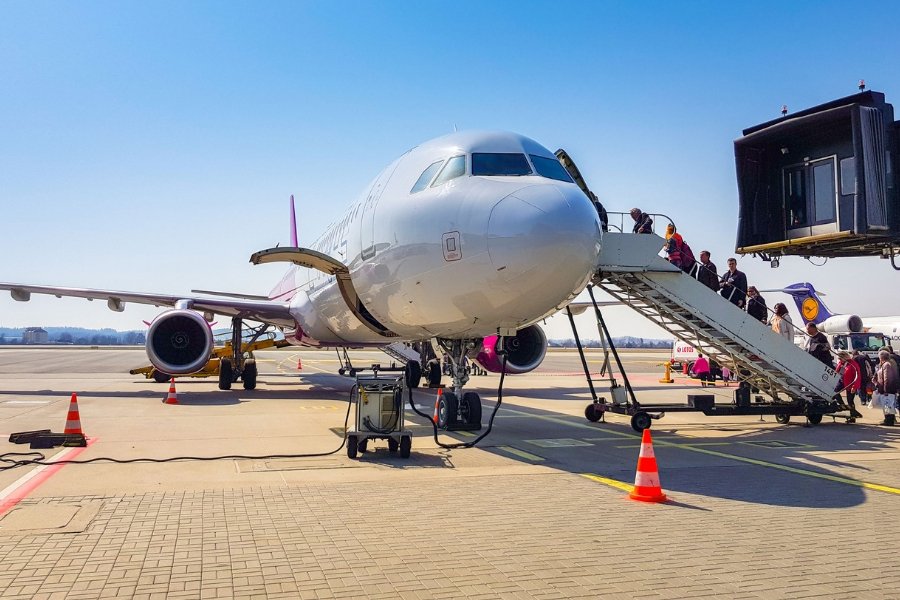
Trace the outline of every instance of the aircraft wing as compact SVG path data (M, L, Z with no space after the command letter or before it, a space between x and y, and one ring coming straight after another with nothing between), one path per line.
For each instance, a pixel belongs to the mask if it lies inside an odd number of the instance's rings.
M122 312L126 303L130 302L155 306L180 307L227 316L239 316L243 318L272 324L290 327L294 325L294 319L291 315L287 303L269 300L233 298L210 298L201 296L153 294L84 288L55 287L24 284L0 283L0 289L9 291L13 299L19 301L28 301L35 294L84 298L88 300L105 300L111 311Z

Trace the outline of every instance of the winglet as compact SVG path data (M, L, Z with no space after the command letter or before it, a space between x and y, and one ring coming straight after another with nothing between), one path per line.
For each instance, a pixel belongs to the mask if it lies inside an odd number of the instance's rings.
M290 197L290 226L291 244L294 248L299 246L298 241L296 218L294 202L294 197L292 194Z

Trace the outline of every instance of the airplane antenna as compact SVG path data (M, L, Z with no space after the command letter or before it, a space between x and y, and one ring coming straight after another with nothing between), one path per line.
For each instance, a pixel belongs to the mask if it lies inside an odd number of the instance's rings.
M294 204L294 198L293 193L290 197L290 229L291 243L293 247L298 247L298 237L296 219L295 209Z
M453 131L454 133L458 132L458 129L456 124L454 122L453 127Z

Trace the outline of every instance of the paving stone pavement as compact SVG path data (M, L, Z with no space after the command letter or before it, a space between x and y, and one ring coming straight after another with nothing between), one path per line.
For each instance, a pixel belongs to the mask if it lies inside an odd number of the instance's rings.
M898 545L896 533L897 495L872 492L855 505L832 508L786 506L678 491L666 506L630 502L622 492L571 473L445 478L422 482L317 483L219 490L26 499L17 510L41 503L75 504L99 500L103 507L83 533L32 534L0 531L0 594L3 598L86 599L113 597L154 598L600 598L896 598L898 587L893 583ZM845 484L787 476L764 480L770 495L793 494L812 500L847 493ZM740 465L715 472L718 483L745 483L760 470Z

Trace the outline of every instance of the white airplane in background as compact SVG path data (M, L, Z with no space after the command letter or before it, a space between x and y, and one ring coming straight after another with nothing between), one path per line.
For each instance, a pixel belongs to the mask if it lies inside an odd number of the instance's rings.
M819 329L826 333L839 333L854 332L877 333L884 335L895 341L900 339L900 316L863 317L853 314L832 314L820 296L824 294L817 291L811 283L803 282L791 284L782 289L763 291L776 291L789 294L794 300L804 324L815 323Z
M551 151L525 136L504 132L459 132L432 140L410 150L383 170L345 213L309 248L298 248L292 203L292 247L276 247L253 254L251 263L289 262L292 267L267 297L194 291L196 295L158 294L0 283L18 301L28 301L32 293L106 300L110 309L121 312L127 302L173 307L152 320L147 334L146 351L153 366L166 374L188 374L200 370L209 360L215 343L209 324L217 314L233 317L233 339L239 341L243 318L280 328L290 343L303 346L349 347L384 346L399 341L437 341L451 359L455 394L443 394L442 420L481 414L480 397L470 392L459 398L467 378L464 358L476 358L487 370L500 371L499 344L508 351L507 373L523 373L535 369L544 358L548 341L536 322L567 306L585 287L597 267L601 241L601 227L594 205ZM256 386L256 363L242 364L237 350L232 364L221 364L220 385L224 390L240 377L248 389ZM417 386L422 371L411 361L410 374Z

